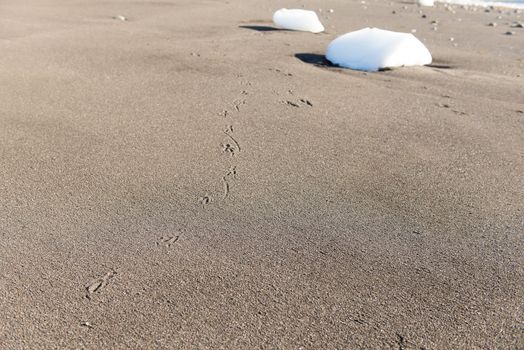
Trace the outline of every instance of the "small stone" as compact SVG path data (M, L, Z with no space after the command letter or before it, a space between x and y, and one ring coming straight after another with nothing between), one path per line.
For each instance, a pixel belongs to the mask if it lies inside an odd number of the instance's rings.
M123 21L127 21L127 18L125 16L119 15L118 16L114 16L113 19Z
M514 35L515 33L511 31L508 31L503 34L510 36L508 35Z
M497 23L495 22L491 22L487 25L491 27L496 27L497 25Z
M450 37L449 40L449 41L453 42L455 40L454 37Z
M513 28L524 28L524 25L522 23L518 22L515 22L511 24L510 27Z
M424 18L427 18L427 15L424 14L420 17Z

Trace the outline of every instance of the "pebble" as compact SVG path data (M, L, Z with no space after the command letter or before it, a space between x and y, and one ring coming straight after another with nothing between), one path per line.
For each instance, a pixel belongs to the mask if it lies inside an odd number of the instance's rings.
M514 35L515 33L511 31L508 31L503 34L507 35Z
M513 22L515 23L512 23L510 27L513 28L524 28L524 25L522 23L518 22Z
M497 23L496 22L492 22L487 25L491 27L496 27L497 25Z
M125 16L119 15L118 16L114 16L113 19L123 21L127 21L127 18Z

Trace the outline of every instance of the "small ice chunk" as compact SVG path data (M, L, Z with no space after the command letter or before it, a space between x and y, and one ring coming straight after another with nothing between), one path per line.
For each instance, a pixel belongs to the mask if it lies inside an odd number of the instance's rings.
M116 15L118 16L114 16L113 19L123 21L127 21L127 17L120 15Z
M366 28L357 31L348 33L337 38L330 43L327 50L326 57L329 61L336 65L357 70L370 71L378 71L379 69L406 66L426 65L432 63L432 57L428 49L412 33L403 33L395 32L373 28Z
M275 25L285 29L301 31L306 31L314 33L319 33L324 31L324 27L321 23L317 15L314 11L311 11L299 9L284 9L279 10L274 13L273 17L273 21Z
M418 4L421 6L434 6L434 0L418 0Z

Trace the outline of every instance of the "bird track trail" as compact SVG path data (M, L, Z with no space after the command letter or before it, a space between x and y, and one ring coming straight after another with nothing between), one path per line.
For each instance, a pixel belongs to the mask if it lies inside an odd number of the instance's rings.
M234 99L231 105L233 110L225 109L218 113L220 117L229 119L228 124L223 128L222 133L226 139L221 145L221 151L229 156L236 161L228 161L229 168L222 177L221 180L223 189L222 198L223 201L227 200L230 195L232 187L232 180L237 180L237 155L243 151L243 149L236 135L236 128L233 124L235 116L237 116L243 112L243 106L247 105L248 101L245 97L251 94L246 90L241 90L239 94L240 96ZM204 209L210 204L214 202L211 195L207 194L199 199L199 202ZM237 78L241 79L240 84L242 86L252 86L251 82L242 80L243 76L238 75Z

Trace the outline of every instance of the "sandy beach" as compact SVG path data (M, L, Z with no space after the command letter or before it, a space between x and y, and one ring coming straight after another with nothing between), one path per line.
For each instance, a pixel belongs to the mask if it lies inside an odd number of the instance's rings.
M407 1L295 0L159 0L25 0L0 2L0 350L49 349L524 349L524 29L510 26L524 19L522 11L438 6L423 9ZM333 67L323 58L328 44L339 35L366 27L414 33L433 54L432 65L371 73ZM281 7L315 9L327 31L320 34L279 30L271 22L272 13Z

